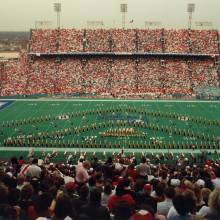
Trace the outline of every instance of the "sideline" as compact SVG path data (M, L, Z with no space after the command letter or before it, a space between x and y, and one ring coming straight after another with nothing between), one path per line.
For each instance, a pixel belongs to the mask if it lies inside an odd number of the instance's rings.
M46 147L38 148L16 147L0 147L0 152L3 151L28 151L33 150L36 152L41 152L43 151L48 152L52 151L65 152L90 152L94 153L94 149L96 153L99 152L121 152L123 149L125 153L143 153L141 152L148 153L188 153L186 154L192 153L196 154L204 152L210 152L214 153L215 152L220 153L220 149L217 150L213 149L202 150L198 149L153 149L147 149L145 148L141 149L119 148L44 148Z
M135 99L125 99L127 100L121 99L91 99L87 98L89 99L0 99L0 101L18 101L43 102L48 102L46 101L55 102L61 102L65 101L74 102L95 102L160 102L164 103L162 102L168 103L166 102L173 103L210 103L219 103L220 105L220 101L212 100L153 100Z

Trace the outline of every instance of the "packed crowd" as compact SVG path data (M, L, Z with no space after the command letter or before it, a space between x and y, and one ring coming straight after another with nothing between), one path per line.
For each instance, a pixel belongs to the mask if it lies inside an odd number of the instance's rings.
M168 54L170 52L179 53L188 53L190 52L189 41L189 31L187 30L166 30L164 31L165 45L165 50ZM201 52L207 51L208 50L203 50L201 47Z
M218 72L214 70L214 66L212 62L210 61L200 63L199 61L195 61L194 63L193 61L191 66L192 72L192 81L194 85L194 86L209 87L215 87L217 84L218 86ZM204 71L205 70L207 71Z
M59 29L57 32L57 37L55 40L57 47L55 51L56 53L58 49L59 52L67 52L65 51L74 52L78 52L83 50L83 46L82 41L83 43L84 37L83 39L84 34L82 30L75 30L73 31L69 29L63 29L60 31ZM47 46L46 48L45 47L47 53Z
M95 51L105 52L109 52L111 45L110 45L111 43L110 36L108 31L104 29L99 29L95 30L87 30L86 33L86 37L84 41L84 47L86 52Z
M198 165L195 160L193 161L186 160L183 154L179 156L175 163L171 165L165 164L152 164L151 159L142 153L140 164L133 154L125 156L124 152L117 154L107 155L101 160L97 158L94 153L89 162L85 154L76 156L74 162L70 160L70 155L65 153L67 161L64 163L53 164L47 159L37 158L32 154L27 162L22 156L18 159L14 157L9 162L5 161L0 161L0 218L6 220L50 220L69 220L73 219L86 220L158 220L191 220L195 219L206 220L220 220L220 161L213 161L205 159L202 164Z
M136 39L135 30L131 29L130 30L118 29L112 29L111 32L112 48L112 52L135 52L136 50L136 46L135 41Z
M11 60L2 63L2 72L0 72L1 84L1 89L0 94L3 95L23 94L25 93L25 89L28 76L28 60L27 55L28 54L23 51L22 51L18 60Z
M50 53L58 51L57 50L59 45L58 44L59 40L58 39L58 30L48 29L47 31L39 29L40 30L32 30L31 35L31 45L30 43L31 50L35 51L36 52L46 52ZM63 39L64 42L66 39L67 38L68 40L68 34L67 34L64 29L63 34L67 37ZM74 37L74 39L78 38L76 37ZM75 32L74 36L75 36L76 32L74 31ZM66 49L68 49L67 47Z
M173 53L190 53L217 54L219 53L218 42L219 38L218 31L212 30L188 30L184 29L182 30L150 29L114 29L78 30L74 29L44 30L38 29L33 31L32 29L30 43L30 51L36 53L50 53L57 52L55 53L68 52L151 52L156 53L160 52Z
M205 50L207 54L217 54L219 53L218 42L219 40L217 31L205 30L193 30L191 31L190 32L190 46L193 54L194 53L201 53Z
M162 37L162 30L158 29L153 30L147 29L145 30L139 30L137 35L138 37L137 41L138 49L139 52L162 52L162 47L163 41L161 35Z
M0 95L4 96L11 95L54 94L70 94L77 93L113 96L130 95L136 96L149 94L153 96L168 94L177 94L192 95L194 88L215 88L219 89L219 75L217 66L214 65L214 60L209 59L203 60L196 60L192 59L188 61L182 59L158 58L94 58L68 58L58 57L54 58L28 57L27 52L22 51L19 60L11 60L1 65L0 80ZM95 51L106 52L110 51L115 52L163 52L186 53L190 52L195 53L218 53L218 32L205 30L171 30L157 29L153 30L117 29L77 30L73 29L43 30L38 30L31 31L30 51L35 52L58 52L62 53L67 52L88 52Z
M102 95L105 94L110 96L150 94L155 95L178 94L191 95L194 88L215 88L219 89L219 80L218 71L214 64L214 61L210 59L202 60L195 60L187 61L179 59L140 58L133 59L127 58L65 58L41 58L28 59L27 54L22 53L19 61L10 61L5 64L4 71L1 75L1 88L0 93L2 96L23 94L23 95L44 94L74 94L78 93Z

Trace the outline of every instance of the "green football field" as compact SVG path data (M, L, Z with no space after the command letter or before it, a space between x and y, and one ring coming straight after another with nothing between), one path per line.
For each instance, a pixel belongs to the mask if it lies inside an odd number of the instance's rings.
M22 152L27 152L31 148L41 151L43 150L47 151L55 149L59 151L85 151L92 152L119 151L123 149L128 152L165 152L169 151L190 152L191 150L198 151L202 149L207 150L213 149L219 152L220 124L220 102L214 101L171 101L139 100L107 100L87 99L53 100L15 100L7 104L5 100L0 100L0 157L10 156L15 151L17 155Z

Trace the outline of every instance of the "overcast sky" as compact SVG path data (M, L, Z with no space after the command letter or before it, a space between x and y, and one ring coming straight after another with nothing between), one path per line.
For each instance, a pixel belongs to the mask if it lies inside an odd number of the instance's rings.
M105 27L121 27L121 23L122 17L120 11L120 3L128 3L128 12L126 16L127 27L136 28L145 28L145 21L157 21L161 22L161 27L172 28L186 28L187 26L188 15L186 11L188 3L196 3L195 13L193 15L193 21L211 21L213 24L213 28L220 30L220 0L139 0L129 0L125 1L119 0L0 0L0 31L27 31L31 28L33 28L36 20L45 20L52 21L52 27L56 27L56 15L53 10L53 2L62 2L61 22L61 26L67 28L87 28L87 21L103 21ZM128 23L133 19L134 23Z

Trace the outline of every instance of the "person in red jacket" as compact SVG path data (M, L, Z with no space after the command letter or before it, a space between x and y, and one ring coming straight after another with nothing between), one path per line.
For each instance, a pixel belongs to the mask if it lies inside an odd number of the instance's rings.
M118 202L123 201L127 202L132 209L133 207L135 203L135 202L131 195L127 194L124 193L124 189L122 184L119 184L116 189L116 191L115 195L113 195L109 198L108 203L108 208L111 213L114 208L114 207Z
M135 168L135 164L133 163L129 165L127 170L127 174L128 176L133 178L134 182L135 181L137 176L137 172Z

